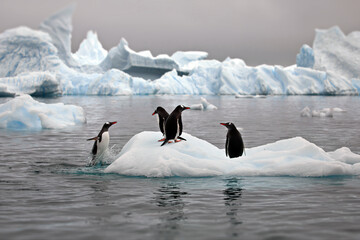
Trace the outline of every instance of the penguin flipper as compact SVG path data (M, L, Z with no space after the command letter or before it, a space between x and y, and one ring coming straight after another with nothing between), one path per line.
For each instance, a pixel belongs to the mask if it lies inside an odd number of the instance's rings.
M179 136L177 138L181 140L188 141L184 138Z
M98 136L91 138L87 139L87 141L94 140L95 140L95 141L99 139L99 137Z

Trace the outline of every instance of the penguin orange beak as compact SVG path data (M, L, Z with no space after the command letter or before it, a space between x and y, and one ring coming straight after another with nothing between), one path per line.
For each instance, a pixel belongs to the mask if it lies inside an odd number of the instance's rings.
M185 109L190 109L190 107L185 107Z
M158 112L155 111L151 114L154 115Z
M226 126L228 124L224 123L220 123L221 125Z
M109 123L112 125L117 123L117 121L116 121L112 122Z

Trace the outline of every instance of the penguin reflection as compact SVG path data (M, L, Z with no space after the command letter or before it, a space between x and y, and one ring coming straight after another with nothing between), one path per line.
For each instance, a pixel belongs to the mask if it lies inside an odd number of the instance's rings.
M183 196L189 193L181 191L177 185L172 184L168 184L163 186L155 192L155 202L158 207L163 208L168 210L165 215L166 216L161 217L162 222L159 226L159 234L161 234L161 238L170 239L174 238L174 231L178 230L178 222L185 218L183 210L185 205L182 198Z
M237 179L231 179L227 185L227 189L223 190L224 198L224 203L227 209L226 214L228 217L229 215L231 225L235 226L242 223L242 221L238 220L238 218L237 213L241 205L240 198L241 200L242 194L242 188L238 187L237 184Z

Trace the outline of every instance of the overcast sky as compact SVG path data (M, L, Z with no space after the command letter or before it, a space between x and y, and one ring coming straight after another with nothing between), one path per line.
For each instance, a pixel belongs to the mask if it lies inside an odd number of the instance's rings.
M0 0L0 32L22 25L37 29L40 23L49 16L72 3L77 3L73 19L72 50L76 51L80 43L86 36L87 31L92 30L96 31L105 49L109 49L118 44L122 37L126 38L131 48L136 51L149 50L155 55L165 53L170 55L178 50L198 50L208 52L211 59L223 60L227 57L243 59L248 65L271 64L290 65L295 63L296 55L302 45L306 43L312 46L316 28L325 29L337 25L347 34L353 31L360 31L360 1L356 0L210 0L64 0Z

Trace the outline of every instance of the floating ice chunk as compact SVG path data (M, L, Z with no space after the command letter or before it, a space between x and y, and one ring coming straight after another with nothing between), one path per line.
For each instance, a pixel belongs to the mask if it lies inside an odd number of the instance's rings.
M210 103L203 97L201 97L201 103L199 104L194 104L190 106L190 109L193 110L214 110L218 108L214 105Z
M86 122L84 110L81 107L72 105L64 105L63 103L49 104L41 103L35 100L30 95L22 95L5 103L0 105L0 128L5 128L18 130L27 129L35 130L48 128L53 129L63 128Z
M333 117L334 113L334 112L339 113L345 112L346 111L340 108L325 108L317 110L316 109L312 110L307 106L301 111L300 115L303 117Z
M300 52L296 57L296 63L297 67L300 67L313 68L315 62L313 49L309 46L306 44L304 44L300 50Z
M83 65L94 65L99 64L104 60L107 55L108 51L104 49L98 38L97 34L95 32L89 31L86 38L81 43L77 52L73 54L74 59L80 64Z
M303 117L312 117L311 110L307 105L303 110L302 110L300 115Z
M162 137L161 132L141 132L131 138L127 144L123 148L120 153L120 157L104 170L107 172L113 172L126 175L154 177L179 176L192 176L196 177L222 175L223 171L219 163L224 159L225 153L221 152L218 148L211 144L183 132L182 136L188 140L176 143L168 144L162 147L157 140Z
M298 176L302 177L315 176L348 175L360 174L359 167L357 164L352 165L345 163L351 157L352 161L357 162L360 156L349 151L343 154L326 153L324 150L300 137L283 140L257 147L246 149L246 156L230 159L225 156L225 151L205 141L185 133L182 136L188 140L176 143L172 143L161 147L157 140L163 135L159 132L141 132L131 138L121 151L118 158L110 165L105 170L106 173L115 173L133 176L162 177L175 176L192 177L226 175L249 176Z
M194 104L190 105L190 109L193 110L202 110L200 111L204 110L204 108L203 104L199 103L200 104Z

